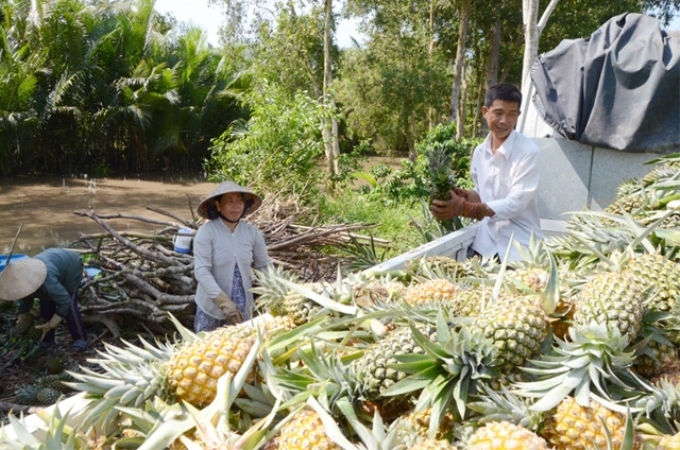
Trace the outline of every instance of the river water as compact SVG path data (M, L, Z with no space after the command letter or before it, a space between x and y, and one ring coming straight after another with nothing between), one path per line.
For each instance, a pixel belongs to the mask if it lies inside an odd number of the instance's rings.
M211 192L217 184L199 180L198 177L166 177L154 179L122 178L93 179L87 178L51 178L17 177L0 180L0 254L8 253L20 224L25 223L14 252L33 255L47 248L67 244L87 234L100 233L106 231L90 218L77 215L73 212L93 210L101 215L118 213L145 217L151 219L175 222L173 218L148 210L147 207L155 207L175 214L188 220L192 219L190 205L195 210L201 199ZM117 231L149 231L161 229L160 225L143 223L137 220L112 219L106 221Z

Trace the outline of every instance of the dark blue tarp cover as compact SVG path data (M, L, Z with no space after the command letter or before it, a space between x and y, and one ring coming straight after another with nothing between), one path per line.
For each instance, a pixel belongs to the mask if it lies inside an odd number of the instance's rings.
M587 39L566 40L553 50L538 57L531 70L531 78L536 88L532 101L545 121L564 137L589 145L630 152L651 152L665 154L680 151L680 31L663 31L657 19L639 14L627 13L610 19Z

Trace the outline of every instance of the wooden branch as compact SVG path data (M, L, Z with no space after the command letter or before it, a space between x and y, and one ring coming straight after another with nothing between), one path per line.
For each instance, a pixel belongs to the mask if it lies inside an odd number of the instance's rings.
M172 218L179 222L185 226L193 229L197 229L196 224L185 219L171 212L155 207L151 206L147 206L146 210L147 209L155 212ZM193 210L189 209L192 211L193 216Z
M142 216L131 215L119 213L115 213L111 214L97 214L97 218L109 220L110 219L124 219L135 220L147 223L159 225L163 225L177 227L176 223L147 218ZM82 216L89 216L89 213L80 211L75 211L74 214Z
M115 339L119 338L121 336L120 329L116 323L112 320L101 315L88 315L83 317L83 322L86 324L98 323L104 325Z
M150 295L156 299L156 305L162 305L167 303L174 304L184 304L194 301L194 295L189 295L181 296L166 294L158 290L145 281L140 278L135 274L126 274L125 279L142 291Z
M107 223L100 219L98 215L93 212L83 212L79 214L90 218L101 225L105 229L118 241L122 244L140 255L150 259L159 261L169 265L175 264L174 260L158 252L154 252L140 247L122 236L107 224Z

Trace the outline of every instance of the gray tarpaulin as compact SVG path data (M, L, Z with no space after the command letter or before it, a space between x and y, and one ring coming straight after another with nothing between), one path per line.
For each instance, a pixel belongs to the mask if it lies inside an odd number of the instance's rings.
M680 151L680 31L662 31L657 19L645 15L628 13L612 18L587 39L565 40L553 50L538 57L531 70L531 78L537 90L532 100L539 113L548 124L566 138L589 145L631 152L653 152L662 154Z

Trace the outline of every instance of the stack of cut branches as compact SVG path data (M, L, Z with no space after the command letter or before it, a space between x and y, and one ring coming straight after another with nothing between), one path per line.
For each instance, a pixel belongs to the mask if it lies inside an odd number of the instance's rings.
M188 220L160 208L148 207L150 211L169 217L172 221L122 214L99 214L94 211L75 211L77 215L88 217L98 223L105 231L101 233L85 235L70 245L85 254L86 266L99 268L102 272L93 278L88 278L81 292L82 313L86 321L107 323L113 315L132 316L146 323L162 323L167 321L167 311L186 322L192 320L194 312L194 297L196 282L193 276L193 255L174 252L173 238L180 228L197 229L203 221L193 216L193 209L189 203L192 219ZM301 209L294 200L281 200L275 198L265 202L261 208L247 220L263 233L271 259L304 281L313 281L334 278L339 264L343 268L348 267L348 258L341 256L342 252L329 252L326 248L348 246L370 239L379 245L387 245L386 241L355 234L357 230L370 228L371 225L360 224L323 226L304 226L296 224L296 219L309 216L309 211ZM116 219L133 220L159 227L148 232L118 231L110 224Z

